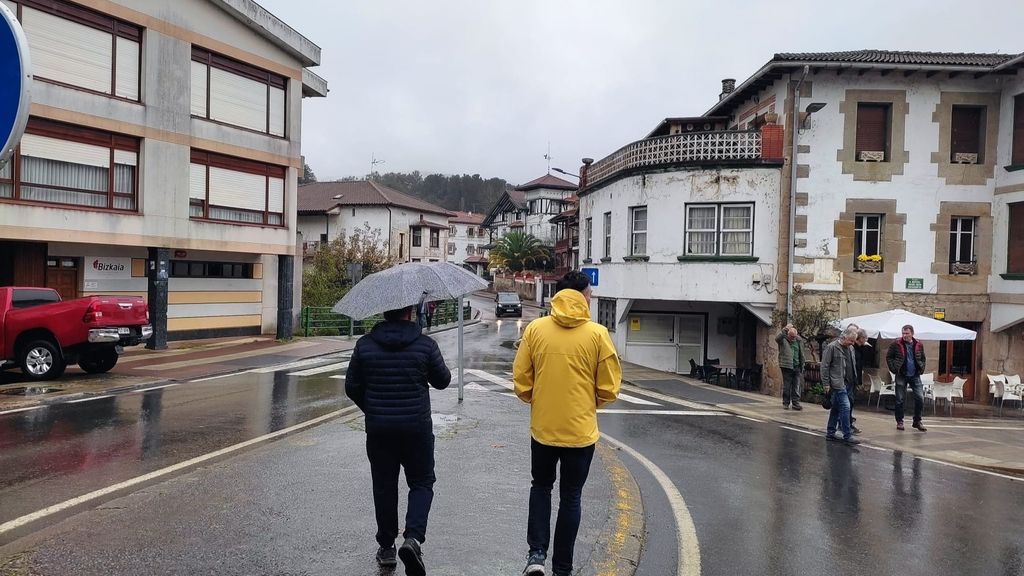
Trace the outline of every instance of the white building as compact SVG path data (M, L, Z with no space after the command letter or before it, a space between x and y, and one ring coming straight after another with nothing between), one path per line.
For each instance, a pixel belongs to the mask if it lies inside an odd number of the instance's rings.
M15 157L0 172L0 284L51 286L69 298L93 293L146 295L156 335L148 345L164 348L167 338L269 333L290 336L295 313L294 263L296 229L295 202L297 176L302 167L300 152L302 97L327 95L326 82L307 70L320 62L320 48L250 0L182 0L170 3L154 0L0 0L18 16L27 36L34 75L29 125Z
M557 226L549 220L572 206L568 198L576 192L577 186L560 178L547 174L504 193L490 210L483 222L484 226L492 229L494 241L514 230L519 230L534 236L544 245L553 248L558 238Z
M349 182L319 182L300 186L298 196L298 228L304 240L303 253L310 257L321 244L339 237L346 237L358 230L378 234L396 262L422 262L450 261L447 251L451 212L441 207L371 181L353 181Z
M489 242L489 232L482 224L485 216L481 213L463 212L458 211L449 219L450 227L447 248L447 252L449 261L462 265L482 276L487 269L489 260L487 246Z
M752 367L759 360L756 348L759 326L770 324L778 287L779 221L779 195L781 175L781 146L762 146L762 131L718 131L725 119L669 119L650 135L582 169L579 197L580 253L583 269L597 269L598 281L593 288L592 310L596 320L609 328L622 359L662 370L690 373L692 364L702 365L706 359L718 359L722 366Z

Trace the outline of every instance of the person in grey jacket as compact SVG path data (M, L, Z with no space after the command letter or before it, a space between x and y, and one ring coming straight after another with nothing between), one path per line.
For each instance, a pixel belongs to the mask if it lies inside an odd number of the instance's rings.
M779 353L779 363L783 376L782 397L784 409L789 409L791 404L793 410L802 410L800 403L800 397L801 389L800 384L804 363L802 350L803 346L803 341L799 336L797 329L791 324L787 324L776 337Z
M844 443L852 446L860 443L853 437L850 420L850 406L847 388L855 382L857 370L852 347L857 338L857 327L847 327L838 338L829 343L822 352L821 369L821 381L827 393L831 394L832 404L827 425L826 439L833 441L839 440L836 436L837 426L841 429Z

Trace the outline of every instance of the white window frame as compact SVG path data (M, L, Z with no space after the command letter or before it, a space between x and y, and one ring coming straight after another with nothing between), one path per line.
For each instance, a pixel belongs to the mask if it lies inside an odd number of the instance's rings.
M884 226L884 215L876 213L859 213L855 214L854 231L855 244L854 249L854 259L861 255L872 256L866 248L869 234L873 233L877 235L878 254L881 256L883 243L882 230ZM869 218L877 218L877 226L871 227L868 223ZM860 235L860 245L856 245L856 236L859 231ZM858 226L857 219L861 220L861 225Z
M720 257L748 257L753 256L754 239L754 203L737 203L715 204L703 203L699 204L687 204L684 217L685 230L684 237L684 255L689 256ZM746 253L723 253L724 237L728 233L746 233L750 236L749 249ZM725 228L725 208L744 208L749 210L749 228ZM698 209L707 209L714 208L714 226L710 228L694 228L691 224L691 211ZM694 234L714 234L713 250L709 252L691 252L692 243L691 239Z
M953 254L958 258L965 241L970 243L970 249L971 259L968 263L973 263L977 261L976 248L977 222L977 218L973 217L965 217L955 216L951 218L950 239L950 245L953 250ZM963 224L966 220L971 222L971 229L968 233L963 230ZM955 258L950 260L950 263L957 262L963 262Z
M610 211L604 213L603 217L604 221L604 252L603 257L611 259L611 247L612 233L611 228L612 218L612 214Z
M588 217L585 222L586 229L585 250L585 258L588 260L592 260L593 221L593 217Z
M630 255L635 256L643 256L647 254L647 220L648 212L646 206L638 206L630 208ZM640 222L638 218L642 213L642 230L638 229ZM642 239L643 246L643 250L638 250L638 245Z

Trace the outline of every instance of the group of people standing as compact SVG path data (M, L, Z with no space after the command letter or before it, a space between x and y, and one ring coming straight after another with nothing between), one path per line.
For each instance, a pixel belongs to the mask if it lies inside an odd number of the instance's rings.
M866 331L851 323L839 336L825 345L822 351L820 367L821 383L830 397L831 405L826 431L826 439L853 445L861 443L853 436L861 432L854 424L853 407L857 387L861 382L869 345ZM897 430L904 431L905 401L908 387L914 396L913 428L923 433L927 430L922 421L924 398L921 377L927 363L922 343L914 337L913 325L902 326L902 337L892 342L886 351L886 366L894 378L895 392L895 417ZM782 395L784 409L802 410L799 403L804 362L803 349L804 342L793 324L787 324L776 337L779 350L779 362L783 375L783 388Z
M567 576L573 572L573 552L581 518L582 494L599 437L597 408L618 399L621 381L621 365L607 328L590 320L590 277L574 270L559 280L549 316L532 321L525 330L513 364L514 391L518 398L530 405L531 463L532 480L528 503L526 576L543 576L551 539L551 491L559 475L559 501L551 561L554 576ZM430 319L422 305L388 311L370 333L357 341L346 374L345 392L365 414L366 450L369 462L377 527L377 563L386 570L396 566L401 557L407 576L423 576L426 572L422 551L435 485L434 447L429 388L445 389L452 378L436 342L424 334L414 318L416 312ZM409 491L403 544L396 549L398 534L398 484L400 469L404 469Z

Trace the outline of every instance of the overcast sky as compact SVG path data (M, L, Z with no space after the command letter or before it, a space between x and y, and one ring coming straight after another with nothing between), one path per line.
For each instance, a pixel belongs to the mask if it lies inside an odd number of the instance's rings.
M475 173L520 184L546 173L545 155L549 141L553 165L575 173L582 157L602 158L621 146L643 137L666 116L702 115L717 99L723 77L745 80L776 53L872 49L1024 53L1020 26L1024 16L1022 0L861 0L853 3L824 0L739 1L631 0L258 0L262 5L322 48L322 63L312 70L329 81L329 97L303 100L303 153L320 180L367 174L372 156L385 161L377 170L450 174Z

